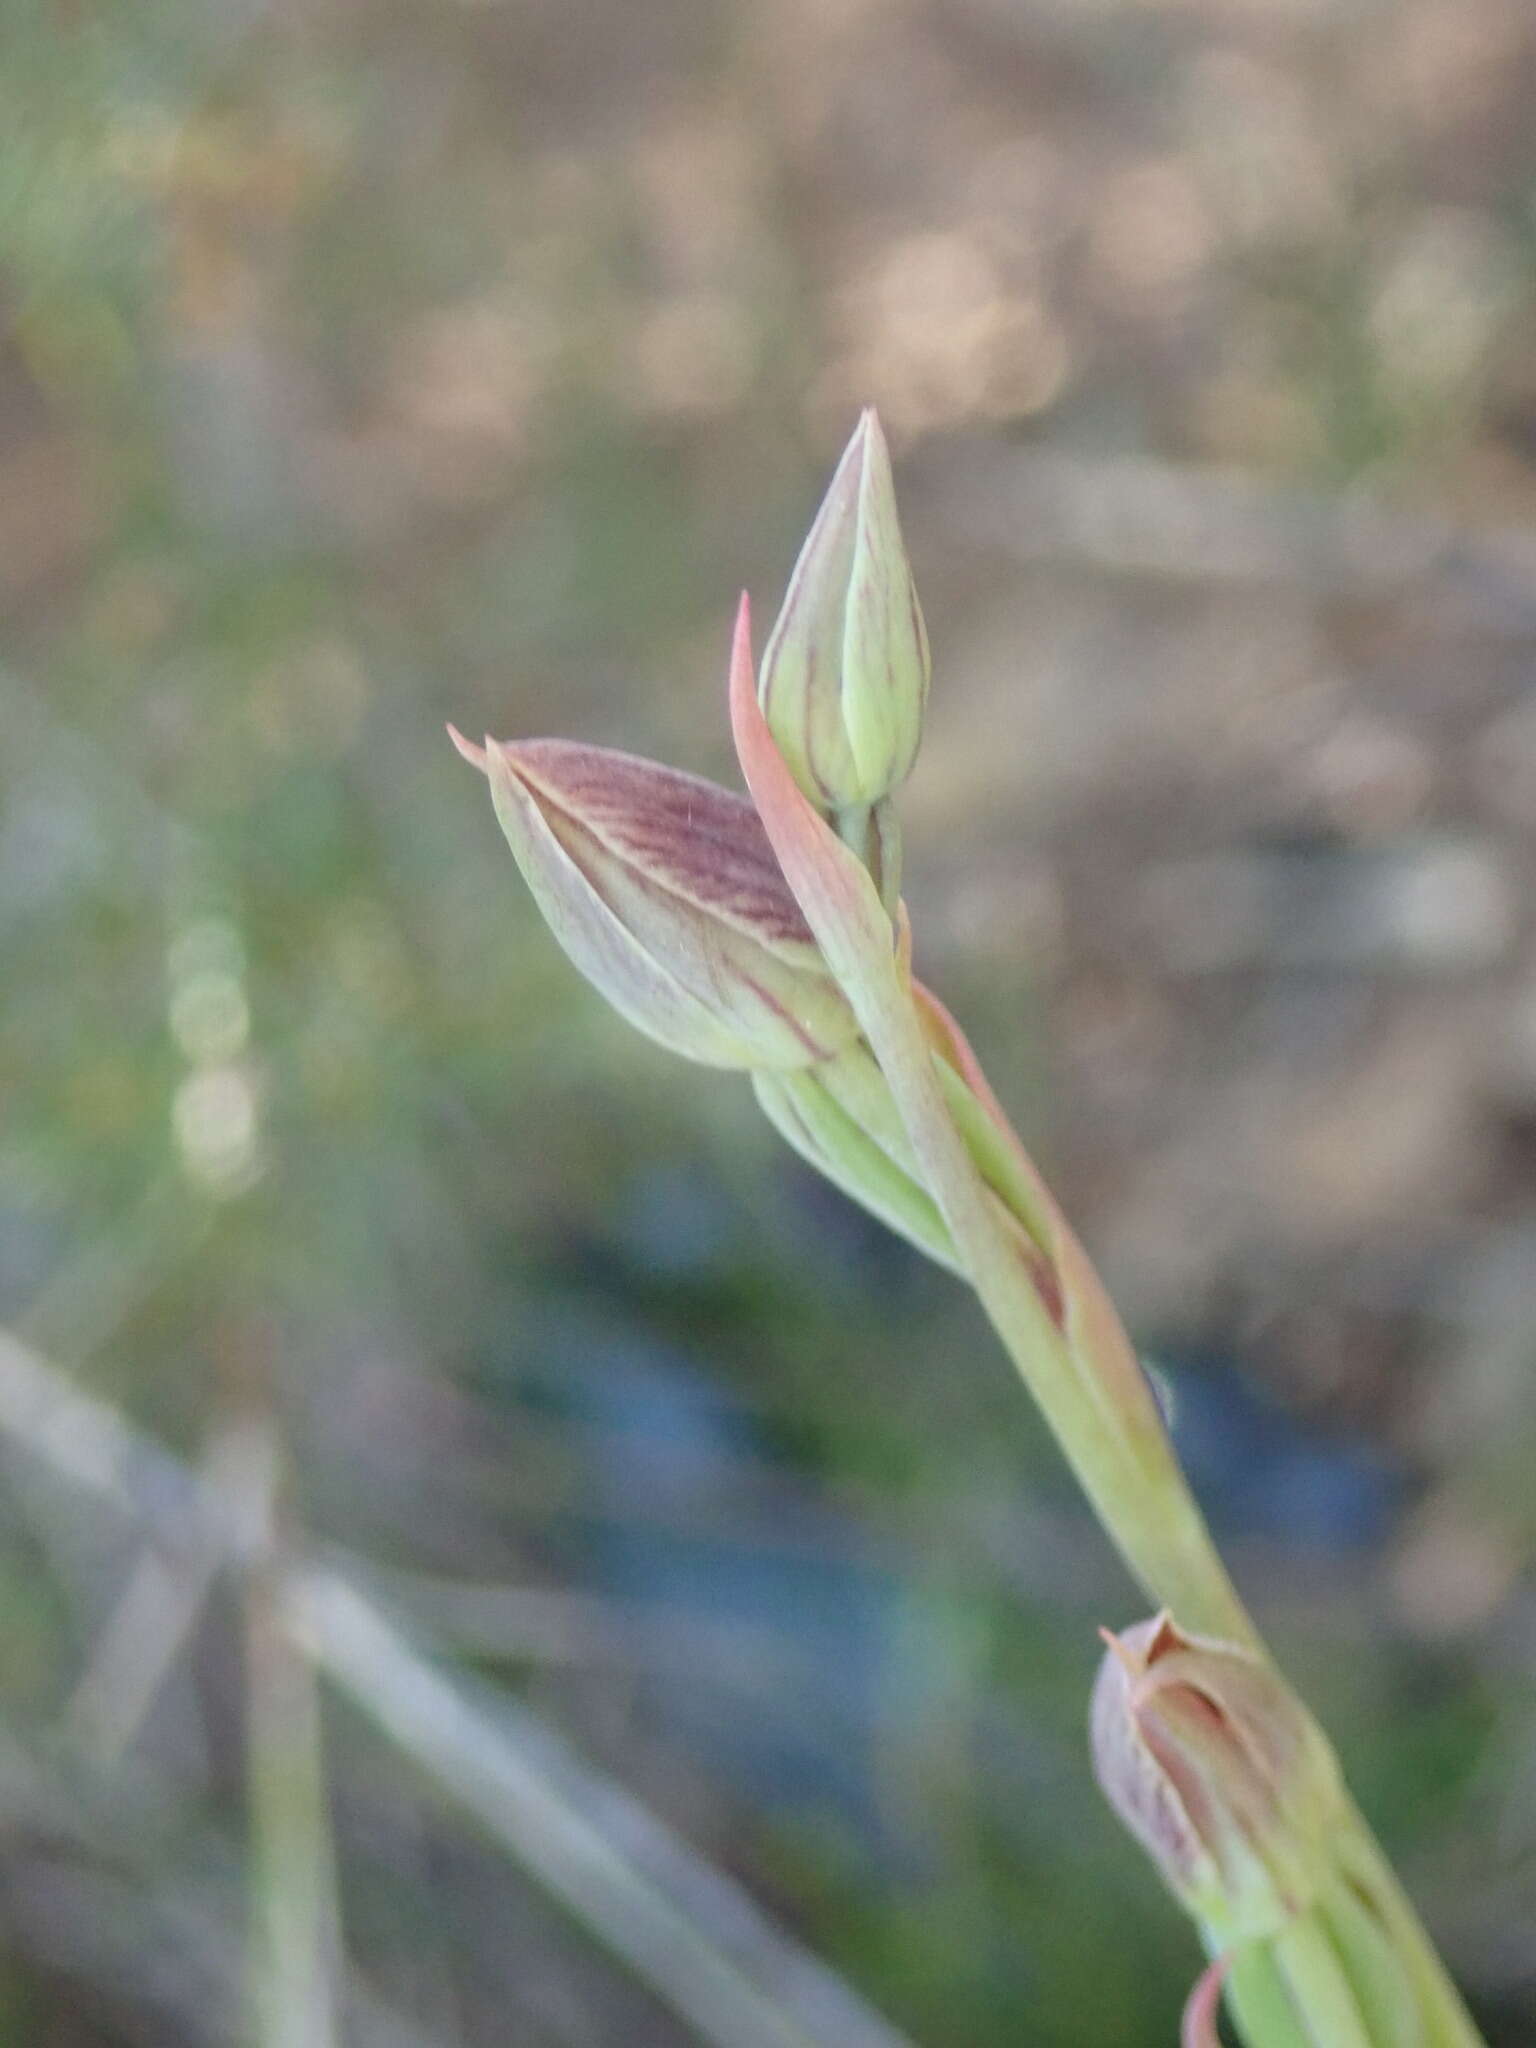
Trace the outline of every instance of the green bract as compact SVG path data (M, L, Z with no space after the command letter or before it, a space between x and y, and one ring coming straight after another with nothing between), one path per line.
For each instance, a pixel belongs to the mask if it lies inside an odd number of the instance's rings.
M880 1068L864 1045L855 1045L831 1061L793 1072L754 1075L752 1084L765 1115L796 1152L849 1196L940 1264L958 1273L963 1270L945 1222L926 1187Z

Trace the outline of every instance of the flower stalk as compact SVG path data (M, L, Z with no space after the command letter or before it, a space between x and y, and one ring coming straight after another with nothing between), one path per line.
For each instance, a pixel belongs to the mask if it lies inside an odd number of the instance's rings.
M805 544L757 674L746 598L738 611L728 682L732 730L751 801L653 764L556 741L454 743L488 777L498 817L537 902L571 959L638 1028L687 1057L747 1070L766 1116L805 1160L973 1288L1116 1548L1159 1616L1108 1641L1091 1717L1095 1763L1107 1796L1197 1924L1210 1961L1185 2010L1185 2048L1216 2048L1223 2006L1249 2048L1478 2048L1479 2035L1346 1788L1327 1739L1276 1669L1225 1570L1174 1454L1155 1396L1101 1281L1002 1110L958 1024L912 973L894 795L915 761L929 686L929 647L901 538L885 441L872 411L863 416Z

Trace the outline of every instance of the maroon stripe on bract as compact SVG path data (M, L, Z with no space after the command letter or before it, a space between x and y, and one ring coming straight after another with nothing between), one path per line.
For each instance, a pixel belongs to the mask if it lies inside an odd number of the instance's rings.
M746 798L698 777L618 751L557 740L534 740L507 745L508 761L536 794L551 802L656 881L733 922L760 939L813 945L812 935L780 871L755 810Z
M736 971L739 979L763 1005L768 1011L779 1019L813 1058L820 1059L828 1056L832 1048L825 1045L811 1033L789 1007L770 990L738 964Z

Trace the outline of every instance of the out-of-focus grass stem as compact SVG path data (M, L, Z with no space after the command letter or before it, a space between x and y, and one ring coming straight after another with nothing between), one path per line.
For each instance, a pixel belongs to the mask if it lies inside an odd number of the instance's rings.
M284 1623L280 1565L270 1556L255 1564L247 1579L245 1602L248 1815L249 1819L249 1969L254 2038L259 2048L339 2048L339 1932L334 1849L325 1776L321 1708L314 1666Z

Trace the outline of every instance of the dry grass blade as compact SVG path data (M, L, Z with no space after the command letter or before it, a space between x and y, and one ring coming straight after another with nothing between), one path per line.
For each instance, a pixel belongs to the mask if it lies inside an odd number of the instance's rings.
M474 1812L483 1828L635 1970L702 2040L721 2048L911 2048L911 2044L837 1976L770 1922L735 1884L693 1851L618 1785L579 1760L532 1715L492 1689L440 1671L338 1571L299 1565L286 1576L275 1604L280 1624L413 1760ZM67 1480L184 1543L201 1539L233 1562L263 1571L271 1561L260 1531L230 1512L174 1457L9 1334L0 1332L0 1429Z

